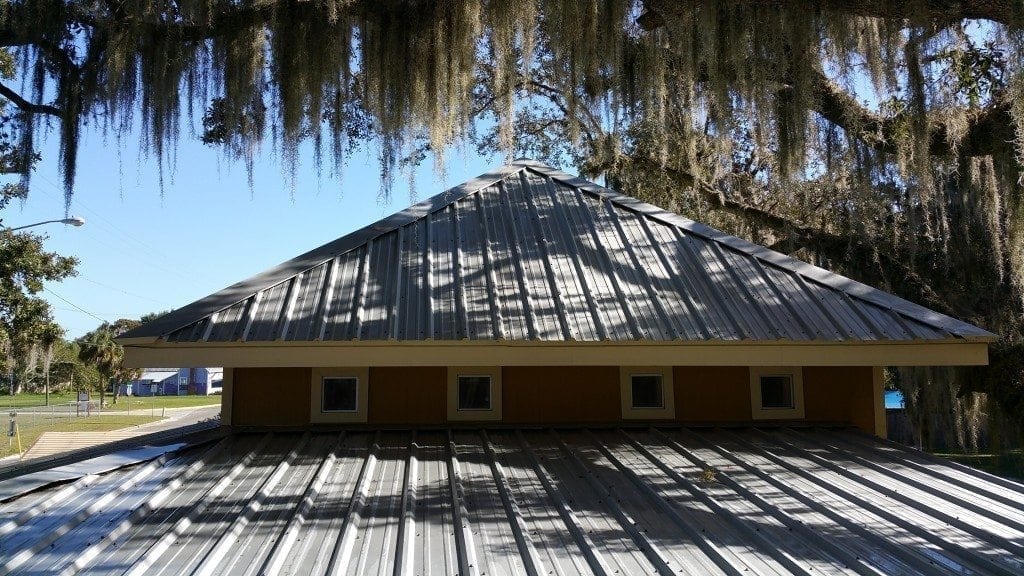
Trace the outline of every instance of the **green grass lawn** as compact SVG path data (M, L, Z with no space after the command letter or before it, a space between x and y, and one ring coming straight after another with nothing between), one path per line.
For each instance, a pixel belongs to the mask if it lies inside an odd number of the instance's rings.
M118 398L117 404L110 404L113 398L107 397L108 405L103 409L107 411L128 411L130 406L131 411L140 410L158 410L163 409L220 405L222 396L215 395L213 396L167 396L133 397L122 396Z
M148 410L153 409L191 407L214 405L220 405L221 396L185 396L119 397L117 404L111 404L113 397L108 394L105 398L108 405L103 410L122 411L127 411L130 402L131 410L140 409ZM0 395L0 410L13 407L18 408L36 407L45 405L45 398L43 394L31 393L22 393L13 396L9 395ZM50 394L49 404L59 406L75 401L78 396L73 393L68 394ZM91 401L98 402L100 397L96 394L92 394Z
M23 393L12 396L8 394L0 394L0 408L44 406L45 402L45 395L41 393ZM49 401L51 405L59 405L68 403L77 399L76 394L72 393L61 394L51 393L49 396Z
M939 453L935 455L988 472L992 474L1019 481L1024 481L1024 450L1011 450L1002 453L990 454L973 454Z
M42 425L33 425L25 426L20 429L21 444L23 449L27 451L44 432L74 432L78 431L85 432L111 431L161 420L159 416L139 415L118 415L110 416L97 416L53 419ZM4 438L0 440L0 457L6 456L17 453L17 440L11 443L7 441L5 429Z

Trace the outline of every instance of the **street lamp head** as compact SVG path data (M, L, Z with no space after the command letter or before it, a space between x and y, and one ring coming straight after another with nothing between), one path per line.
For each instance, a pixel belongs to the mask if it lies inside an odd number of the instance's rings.
M48 220L27 225L15 227L7 228L8 231L15 231L51 223L60 223L77 227L84 225L85 221L84 219L78 216L72 216L71 218Z

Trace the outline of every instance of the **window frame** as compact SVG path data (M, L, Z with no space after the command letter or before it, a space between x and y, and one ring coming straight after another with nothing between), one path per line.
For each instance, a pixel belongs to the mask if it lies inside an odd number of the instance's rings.
M501 367L491 366L449 366L447 370L447 420L452 421L497 421L502 419L502 392ZM490 377L490 409L460 408L459 385L460 377Z
M489 374L468 374L460 373L456 375L456 390L457 404L456 409L461 412L485 412L493 410L493 377ZM461 405L462 396L461 391L461 386L463 378L486 378L488 387L487 404L487 408L466 408Z
M620 395L621 415L624 420L666 420L675 418L675 407L674 390L673 367L669 366L620 366ZM661 389L662 407L636 407L633 402L633 379L637 376L659 376L661 380Z
M312 368L310 391L310 422L314 424L322 423L326 424L335 423L363 423L367 422L368 407L369 367L338 367L334 368ZM323 406L324 394L323 381L328 378L354 378L356 382L356 409L352 411L325 411Z
M349 414L357 413L359 409L361 399L359 394L360 380L357 376L325 375L320 378L321 386L320 411L325 414L334 414L338 413ZM339 409L329 410L325 407L326 401L326 381L331 379L338 380L347 380L354 381L355 389L355 407L351 409Z
M630 381L630 409L635 410L662 410L665 406L665 394L664 379L661 373L632 373L629 375ZM660 394L660 405L652 406L637 406L635 395L636 378L647 378L652 377L657 378L657 383Z
M797 420L805 418L804 395L802 375L802 367L796 366L760 366L749 368L750 376L751 413L753 420ZM765 407L762 395L762 377L782 376L790 378L793 405L789 407Z

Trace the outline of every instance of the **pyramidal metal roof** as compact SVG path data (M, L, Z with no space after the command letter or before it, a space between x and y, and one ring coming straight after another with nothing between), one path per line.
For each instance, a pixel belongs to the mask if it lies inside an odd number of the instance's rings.
M168 343L385 340L606 341L983 341L995 338L994 334L852 280L732 236L536 162L521 160L479 177L123 334L122 338L154 338Z

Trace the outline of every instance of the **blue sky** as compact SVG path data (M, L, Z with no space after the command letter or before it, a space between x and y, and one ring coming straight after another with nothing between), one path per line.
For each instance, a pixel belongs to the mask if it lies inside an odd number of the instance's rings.
M257 163L254 189L249 189L245 167L222 160L218 150L184 137L178 148L176 171L165 179L162 197L156 160L137 153L138 140L126 136L119 154L114 139L92 132L83 137L71 214L83 217L87 224L78 228L53 223L32 230L46 235L45 249L79 258L78 277L48 284L43 296L51 303L56 320L65 328L67 338L77 338L105 321L137 317L147 313L177 308L408 206L412 201L406 179L398 178L389 202L379 200L379 168L372 150L353 154L340 180L325 174L318 179L309 154L304 154L293 196L279 162L270 149ZM13 227L64 216L64 198L57 163L56 137L52 137L41 148L43 158L33 175L29 197L22 206L14 203L0 214L4 225ZM423 199L482 173L503 162L500 156L485 158L457 151L450 153L444 180L439 181L429 160L416 174L417 199Z

